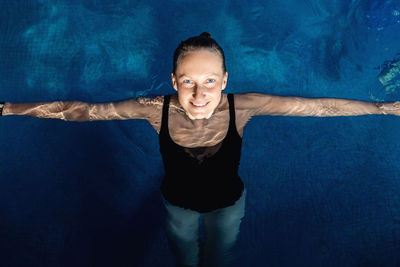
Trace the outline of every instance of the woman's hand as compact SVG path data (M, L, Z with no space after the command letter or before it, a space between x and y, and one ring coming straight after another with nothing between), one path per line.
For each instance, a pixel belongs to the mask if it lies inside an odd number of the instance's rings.
M2 114L5 102L4 104L4 102L0 102L0 116L2 116Z
M382 114L393 115L400 116L400 101L396 101L394 102L380 103L376 103L377 107L381 110Z

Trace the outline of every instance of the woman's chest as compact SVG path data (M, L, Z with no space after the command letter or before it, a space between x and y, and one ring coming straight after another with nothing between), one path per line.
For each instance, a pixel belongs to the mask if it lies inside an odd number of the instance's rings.
M197 147L208 147L213 146L219 143L224 139L228 132L229 126L229 112L223 111L213 115L210 119L193 121L173 112L169 113L168 127L170 136L174 142L181 146L190 148Z
M171 106L168 113L168 130L172 140L177 144L183 147L189 148L202 147L209 147L214 146L222 142L228 133L230 119L229 108L224 110L220 110L214 114L209 119L195 122L191 120L180 110L176 110ZM243 130L245 125L250 118L248 114L239 110L235 110L235 118L233 121L237 131L242 138L243 135ZM161 127L163 121L161 112L156 118L149 120L150 123L157 132L160 133Z

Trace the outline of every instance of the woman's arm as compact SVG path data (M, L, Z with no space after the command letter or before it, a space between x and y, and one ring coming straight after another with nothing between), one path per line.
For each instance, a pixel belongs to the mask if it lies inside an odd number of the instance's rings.
M77 101L62 101L50 102L28 103L4 103L2 115L24 115L34 117L59 119L69 121L83 121L106 120L142 119L147 119L156 111L155 107L158 103L162 103L159 97L153 99L147 98L134 98L117 102L101 103L88 103Z
M383 114L400 115L400 102L394 102L378 103L363 101L332 98L313 98L291 97L279 96L255 93L238 95L238 105L245 109L248 109L253 116L262 115L300 116L313 116L317 117L340 116L354 116L374 114Z

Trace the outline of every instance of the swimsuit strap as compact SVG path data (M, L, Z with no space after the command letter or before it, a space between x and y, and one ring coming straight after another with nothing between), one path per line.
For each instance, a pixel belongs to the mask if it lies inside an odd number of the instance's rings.
M232 94L228 94L229 107L230 117L229 130L235 130L236 132L236 125L235 112L234 99L234 95Z
M160 133L161 135L161 132L166 132L168 135L168 114L169 106L171 95L165 95L164 98L163 110L162 117L162 121Z

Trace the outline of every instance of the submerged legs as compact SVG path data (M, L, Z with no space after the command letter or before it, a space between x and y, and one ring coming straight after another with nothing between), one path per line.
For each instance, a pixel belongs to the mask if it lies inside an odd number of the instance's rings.
M240 224L245 212L245 205L246 191L244 191L242 197L232 206L210 212L204 215L204 221L206 238L204 250L204 266L211 267L219 267L228 266L229 263L233 258L231 251L236 241L240 228Z
M218 266L219 267L227 266L233 257L231 250L235 243L240 228L240 224L245 212L245 207L246 189L241 198L232 206L215 210L204 214L204 222L206 239L204 249L203 266L210 267ZM177 266L184 267L195 267L199 266L200 259L199 236L199 223L201 213L173 205L163 198L164 203L167 211L166 226L166 232L169 243L177 262Z
M171 248L177 262L177 266L182 267L197 267L199 262L199 220L201 213L173 205L163 198L164 203L167 211L166 226L166 234Z

